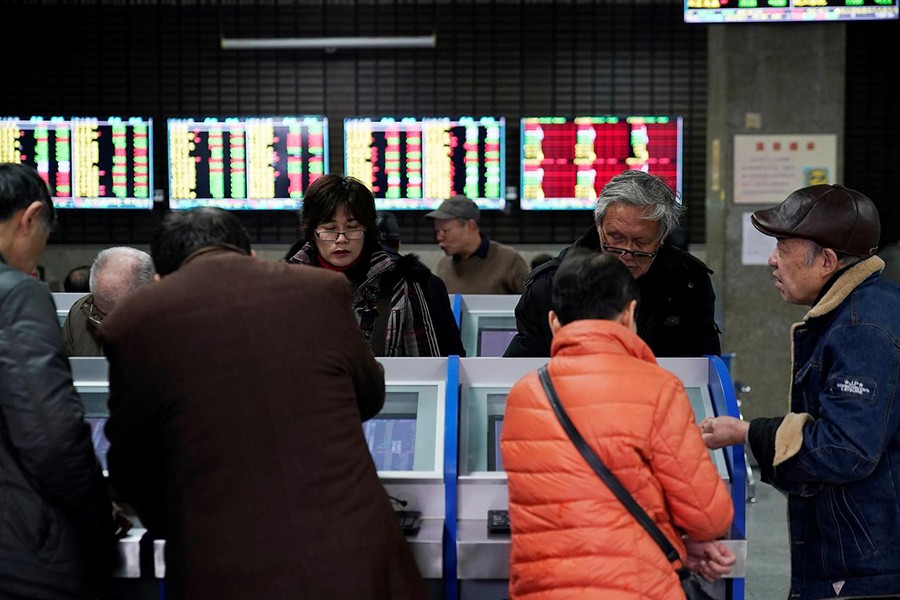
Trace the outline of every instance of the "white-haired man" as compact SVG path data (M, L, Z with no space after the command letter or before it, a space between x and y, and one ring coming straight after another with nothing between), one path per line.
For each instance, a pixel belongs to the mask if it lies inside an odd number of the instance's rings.
M145 252L129 247L112 247L101 251L94 260L90 269L89 282L91 293L72 305L63 326L67 356L103 356L102 347L96 336L96 328L109 313L126 297L137 288L154 280L155 270L151 256Z

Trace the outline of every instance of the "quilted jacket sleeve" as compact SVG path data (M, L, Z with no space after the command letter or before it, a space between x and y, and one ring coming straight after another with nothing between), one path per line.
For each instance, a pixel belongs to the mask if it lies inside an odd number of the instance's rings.
M696 540L701 541L717 538L727 533L733 518L733 506L727 490L710 458L709 452L703 443L686 393L680 382L673 380L660 391L660 399L654 418L654 429L651 468L663 488L675 525Z

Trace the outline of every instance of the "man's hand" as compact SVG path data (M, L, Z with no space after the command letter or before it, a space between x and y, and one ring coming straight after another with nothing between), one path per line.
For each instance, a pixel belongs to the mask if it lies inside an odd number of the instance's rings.
M706 580L712 582L729 573L736 562L736 556L723 544L717 541L697 542L688 538L684 538L687 554L685 565L688 569L697 573Z
M706 417L700 424L702 438L706 446L710 449L718 449L727 446L744 444L746 434L749 429L749 423L745 421L729 416L714 417Z

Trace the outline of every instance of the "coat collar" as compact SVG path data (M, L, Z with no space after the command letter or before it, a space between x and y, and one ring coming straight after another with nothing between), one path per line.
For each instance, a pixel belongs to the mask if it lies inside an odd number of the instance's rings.
M836 308L864 281L874 274L883 271L885 264L879 256L873 256L852 266L838 278L826 293L806 314L803 319L804 321L827 314Z
M243 249L235 245L224 243L222 243L203 247L191 253L184 259L179 267L180 268L194 261L203 256L212 256L227 252L240 254L248 257L248 253Z
M562 327L553 338L551 348L551 357L564 356L573 356L593 354L616 354L626 356L632 356L647 362L656 363L655 357L647 344L633 332L617 322L608 320L577 320Z

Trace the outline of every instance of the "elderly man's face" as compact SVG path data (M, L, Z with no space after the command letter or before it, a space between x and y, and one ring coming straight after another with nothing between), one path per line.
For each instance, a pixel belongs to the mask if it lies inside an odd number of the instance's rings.
M648 220L642 217L648 209L624 204L617 203L609 206L603 218L598 230L603 247L610 247L639 252L654 253L658 250L661 242L659 238L660 226L658 221ZM654 258L644 257L637 257L630 253L626 253L619 257L635 278L641 277L649 270Z
M775 248L769 258L768 263L774 270L772 275L775 280L775 286L784 301L793 304L812 306L825 283L830 276L830 272L824 270L814 251L816 246L807 240L795 238L778 239Z
M457 219L434 219L434 227L436 239L439 245L445 254L449 256L459 255L466 257L472 243L474 231L475 233L474 221L469 221L462 223Z

